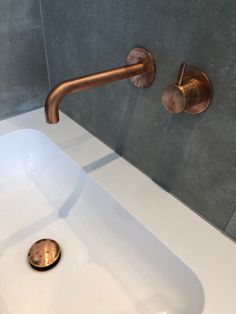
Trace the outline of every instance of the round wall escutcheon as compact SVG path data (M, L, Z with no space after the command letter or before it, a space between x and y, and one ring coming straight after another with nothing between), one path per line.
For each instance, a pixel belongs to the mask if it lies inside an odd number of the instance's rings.
M130 52L127 57L127 64L130 65L135 64L140 62L145 64L145 72L141 74L136 75L130 78L130 80L135 87L140 88L145 88L151 86L155 78L156 73L156 69L154 59L152 55L149 51L144 48L135 48L130 51Z

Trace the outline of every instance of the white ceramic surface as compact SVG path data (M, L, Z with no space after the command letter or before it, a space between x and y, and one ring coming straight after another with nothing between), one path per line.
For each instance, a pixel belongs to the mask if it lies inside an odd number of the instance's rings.
M10 134L1 138L0 159L0 243L1 247L0 266L0 314L56 313L65 314L81 313L98 314L127 313L164 314L177 313L236 314L236 244L166 192L126 161L118 156L110 149L62 113L60 123L56 125L45 124L43 109L40 109L0 122L0 135ZM61 263L54 269L45 273L38 273L29 268L25 260L28 247L41 236L50 236L56 238L62 246L63 252ZM53 140L54 144L43 134L26 128L40 130ZM16 133L9 134L9 132L24 129Z
M61 313L76 314L80 313L87 314L149 314L153 313L178 314L201 313L204 302L204 296L200 282L194 273L108 194L77 164L41 132L33 130L21 130L0 137L1 162L0 167L0 279L0 314L6 314L56 314ZM32 243L44 237L57 240L62 248L62 258L59 264L53 269L43 273L32 270L26 262L27 252Z

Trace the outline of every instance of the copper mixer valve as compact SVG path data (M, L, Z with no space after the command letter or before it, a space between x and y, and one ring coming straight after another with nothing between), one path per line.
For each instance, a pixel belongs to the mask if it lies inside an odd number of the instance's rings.
M199 114L207 109L211 102L213 93L212 88L210 81L205 73L196 68L192 67L187 67L187 63L182 63L179 70L178 77L176 83L170 85L165 88L162 93L162 101L164 106L166 110L172 113L176 113L185 112L191 114Z

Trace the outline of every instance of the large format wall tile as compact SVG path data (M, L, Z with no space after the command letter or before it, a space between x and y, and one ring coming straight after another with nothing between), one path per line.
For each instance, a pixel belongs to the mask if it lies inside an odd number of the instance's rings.
M47 69L46 65L42 29L39 2L30 0L0 0L0 76L1 80L0 87L0 119L27 111L42 105L48 89Z
M50 77L52 85L62 80L124 64L126 56L130 49L136 46L143 46L151 50L157 62L157 78L152 87L145 90L138 90L132 87L129 81L123 81L95 89L68 96L64 99L62 107L63 111L119 153L217 227L224 229L235 207L236 183L236 111L235 107L236 91L235 87L236 77L236 27L235 18L236 2L232 0L223 1L215 0L206 1L184 0L180 1L162 0L146 0L113 1L107 0L80 1L42 0L48 52ZM175 81L181 60L200 68L208 73L214 86L214 98L211 106L203 115L191 116L186 114L172 115L166 112L161 103L161 91L166 85Z

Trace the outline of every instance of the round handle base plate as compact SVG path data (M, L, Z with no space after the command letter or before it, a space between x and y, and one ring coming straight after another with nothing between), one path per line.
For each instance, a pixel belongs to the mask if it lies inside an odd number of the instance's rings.
M193 78L197 80L199 84L201 99L198 103L185 109L184 112L188 113L189 114L195 114L193 115L199 114L205 111L209 106L212 100L213 94L212 86L211 85L210 81L205 73L196 68L192 67L190 67L186 69L184 76L184 80L189 78Z

